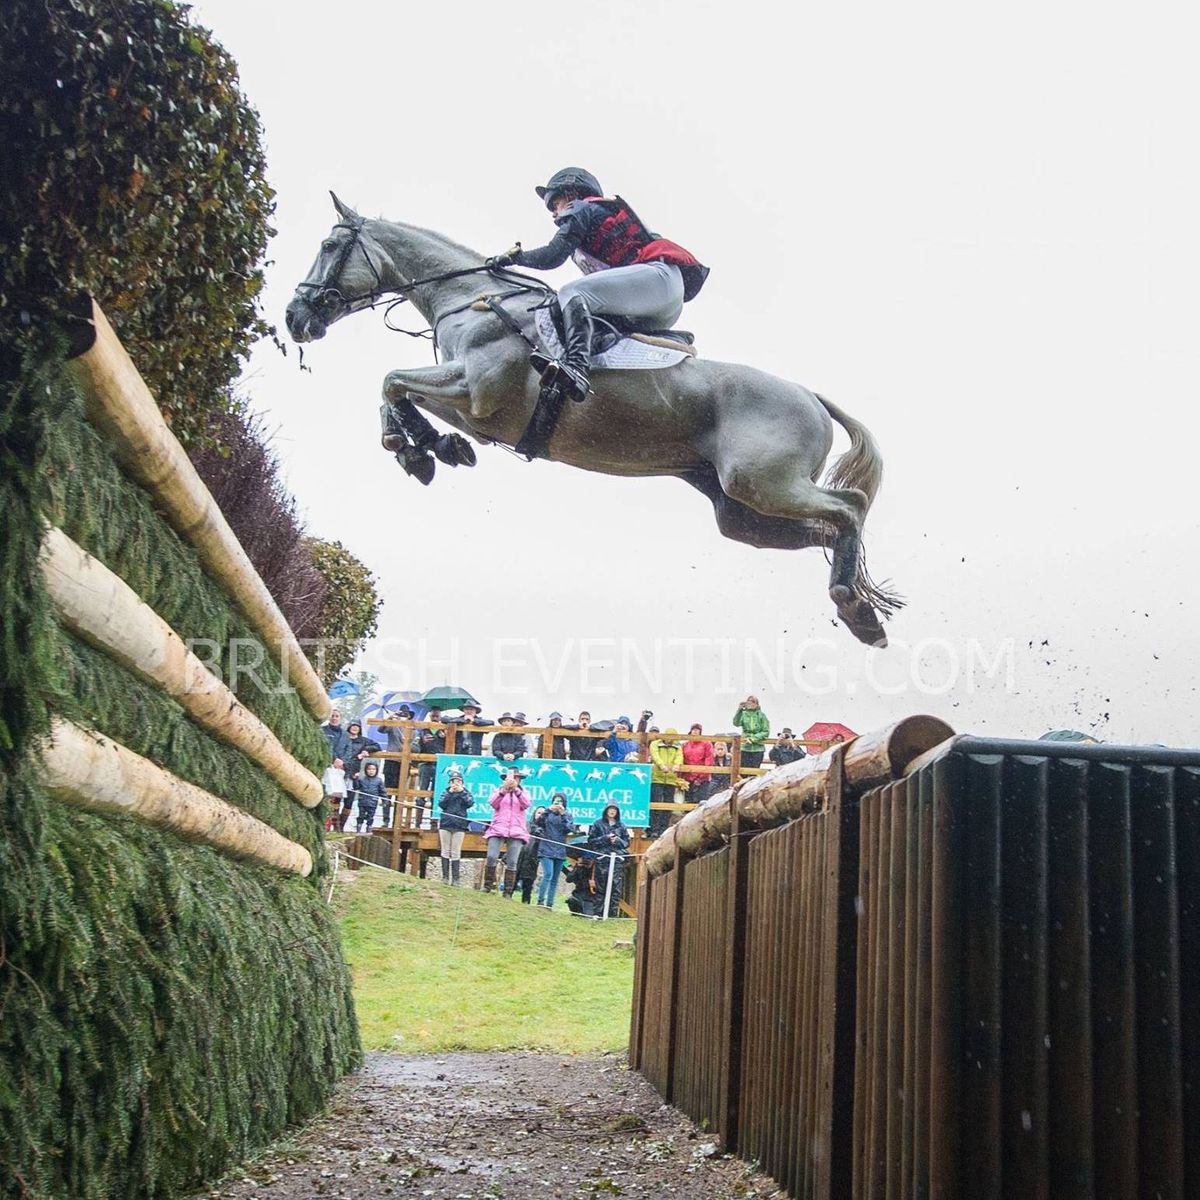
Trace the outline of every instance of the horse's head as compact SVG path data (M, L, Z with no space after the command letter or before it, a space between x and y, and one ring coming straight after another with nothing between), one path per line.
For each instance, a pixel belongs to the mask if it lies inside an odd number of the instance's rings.
M369 306L387 289L383 273L387 265L386 259L366 228L368 222L330 192L339 219L323 241L315 261L307 276L298 286L285 314L287 328L295 341L300 343L321 339L331 324L348 314Z

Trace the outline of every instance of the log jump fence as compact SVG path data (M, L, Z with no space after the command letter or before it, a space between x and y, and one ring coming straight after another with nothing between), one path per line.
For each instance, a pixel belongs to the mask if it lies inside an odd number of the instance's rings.
M1200 751L954 737L932 718L911 718L885 731L788 766L715 797L651 845L638 897L639 930L630 1043L630 1061L669 1101L719 1133L727 1149L758 1162L792 1195L821 1199L1190 1197L1200 1189Z
M197 555L205 571L249 621L311 717L322 720L330 710L325 690L287 623L99 307L91 305L91 344L68 364L82 394L87 417L131 481L149 494L162 518ZM299 805L311 809L322 803L321 781L284 747L274 731L244 706L223 679L193 653L183 638L117 574L56 527L48 523L41 547L42 582L62 626L178 705L200 727L262 769ZM129 815L234 855L307 876L315 866L310 850L283 836L270 825L97 732L56 716L40 773L46 789L57 800L99 813Z

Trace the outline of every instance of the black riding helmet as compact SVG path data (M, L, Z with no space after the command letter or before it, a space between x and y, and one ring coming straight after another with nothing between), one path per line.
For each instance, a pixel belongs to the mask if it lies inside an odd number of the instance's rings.
M550 177L546 185L534 188L537 194L551 211L555 200L563 191L572 190L582 196L599 196L603 194L601 186L596 177L586 170L578 167L569 167L560 170Z

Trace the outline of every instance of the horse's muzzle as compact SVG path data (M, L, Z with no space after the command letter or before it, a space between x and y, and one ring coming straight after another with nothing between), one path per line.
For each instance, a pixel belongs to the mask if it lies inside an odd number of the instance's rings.
M289 303L285 312L285 322L292 339L299 344L317 340L324 336L327 330L327 323L317 312L306 298L298 295Z

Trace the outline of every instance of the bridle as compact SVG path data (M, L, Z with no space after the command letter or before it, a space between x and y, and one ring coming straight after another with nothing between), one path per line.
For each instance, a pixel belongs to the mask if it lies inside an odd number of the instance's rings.
M343 220L334 225L332 229L348 229L352 235L342 242L337 259L324 282L302 281L297 289L312 289L312 295L306 298L309 304L328 325L336 317L375 308L387 299L384 322L389 330L432 341L436 359L438 350L437 327L445 319L475 305L479 297L439 315L430 330L410 331L392 323L391 316L393 310L407 301L414 290L425 285L481 273L515 286L485 302L504 323L533 347L533 342L500 307L498 301L531 292L542 293L542 304L548 303L555 291L540 280L503 268L488 265L459 269L396 285L385 286L382 276L361 237L367 218L358 215L352 220ZM377 285L362 296L349 300L337 286L356 246L361 245L364 259Z
M384 289L382 276L371 257L364 242L361 246L364 259L374 278L377 286L363 296L350 300L343 294L338 286L343 272L355 248L361 241L361 234L366 222L365 217L357 217L352 221L341 221L332 228L350 230L351 236L342 242L337 259L325 280L318 282L303 281L298 285L298 289L313 289L313 295L306 297L311 307L326 319L343 307L347 314L375 307L378 301L394 289Z

